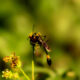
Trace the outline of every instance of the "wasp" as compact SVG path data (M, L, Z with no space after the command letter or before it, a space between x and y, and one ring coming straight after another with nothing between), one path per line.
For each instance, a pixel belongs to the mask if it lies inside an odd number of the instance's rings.
M51 51L46 41L44 40L43 39L41 34L39 33L32 32L29 36L31 45L32 45L34 48L36 44L37 44L43 47L44 50L46 54L47 61L48 65L51 65L51 58L49 54L47 53Z

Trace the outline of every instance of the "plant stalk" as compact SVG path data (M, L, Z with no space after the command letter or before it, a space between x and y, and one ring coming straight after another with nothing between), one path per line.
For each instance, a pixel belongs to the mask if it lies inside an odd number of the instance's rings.
M34 80L34 60L32 60L32 80Z
M22 68L20 68L20 70L23 74L27 80L31 80L30 79L26 73L24 72Z

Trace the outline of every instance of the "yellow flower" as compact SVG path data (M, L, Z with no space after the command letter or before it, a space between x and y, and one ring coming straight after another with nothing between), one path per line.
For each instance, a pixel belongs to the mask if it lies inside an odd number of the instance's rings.
M12 57L11 60L11 67L13 68L17 68L21 67L21 62L19 58L19 56L15 56L15 53L14 53L10 56Z
M10 80L12 77L12 72L7 69L4 71L2 71L2 73L3 75L1 76L7 79L9 78Z
M10 56L7 56L3 58L3 61L7 63L8 62L12 59L11 58Z
M75 77L75 72L71 71L67 73L67 76L70 77Z
M11 66L11 68L17 68L21 67L21 62L19 58L19 56L15 56L15 52L14 54L13 52L11 56L7 56L3 58L3 61L7 63L8 62L10 62Z
M13 78L18 79L19 78L19 74L16 72L17 73L13 73Z
M7 69L4 71L2 71L2 77L6 78L7 79L18 79L19 78L19 74L17 72L13 73Z
M31 80L29 78L24 72L21 68L21 64L20 57L15 55L15 54L14 52L11 56L7 56L3 58L3 61L8 62L11 64L12 72L7 69L4 71L2 71L2 77L6 78L7 79L20 79L18 72L19 73L18 71L21 71L25 77L29 80Z

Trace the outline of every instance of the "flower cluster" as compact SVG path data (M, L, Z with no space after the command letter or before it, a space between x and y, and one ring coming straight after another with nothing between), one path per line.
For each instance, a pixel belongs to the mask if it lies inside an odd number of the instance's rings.
M3 73L2 77L6 77L4 78L9 79L7 78L11 79L12 77L12 72L7 69L6 70L1 72Z
M15 79L18 79L19 78L19 74L17 72L13 72L7 69L1 72L4 74L1 76L7 79L13 79L11 78Z
M7 69L6 68L3 72L2 70L2 77L6 78L7 79L20 79L19 73L22 72L22 73L27 80L31 80L30 79L26 73L25 73L21 67L21 64L20 57L15 55L15 53L11 54L11 56L7 56L3 58L3 61L6 63L10 63L11 70Z
M7 79L15 79L19 78L19 76L18 72L14 71L17 70L21 67L21 62L19 56L16 56L14 52L13 54L10 55L12 56L7 56L3 58L3 61L6 63L8 63L9 61L11 69L13 69L13 71L11 71L7 69L6 68L3 72L2 70L2 77L6 78Z
M21 62L19 58L19 56L15 56L15 54L14 52L11 56L7 56L3 58L3 61L7 63L8 62L10 62L11 66L11 68L17 68L21 67Z

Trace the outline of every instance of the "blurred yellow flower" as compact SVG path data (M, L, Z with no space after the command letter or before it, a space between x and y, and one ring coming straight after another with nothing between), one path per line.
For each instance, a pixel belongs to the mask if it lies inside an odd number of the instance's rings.
M8 62L12 59L11 58L10 56L7 56L3 58L3 61L7 63Z
M19 78L19 74L16 72L17 73L13 73L13 78L18 79Z
M3 58L4 63L5 62L9 62L12 69L11 68L12 72L7 69L3 71L2 72L2 77L6 78L7 79L20 79L19 74L19 72L20 70L27 79L27 80L31 80L29 78L24 72L21 67L21 64L20 57L15 55L15 53L14 54L13 52L11 56L7 56Z
M7 63L8 62L12 63L11 64L11 68L17 68L21 67L21 62L19 58L19 56L15 56L15 52L14 54L13 52L11 56L7 56L3 58L3 61Z
M67 73L67 76L70 77L75 77L75 72L71 71Z
M2 71L2 77L6 78L7 80L8 78L11 79L12 77L12 72L7 69L4 71Z
M19 58L19 56L15 56L15 53L14 53L10 56L12 57L11 60L11 68L17 68L21 67L21 62Z

